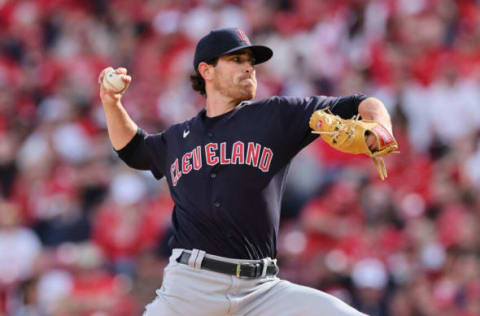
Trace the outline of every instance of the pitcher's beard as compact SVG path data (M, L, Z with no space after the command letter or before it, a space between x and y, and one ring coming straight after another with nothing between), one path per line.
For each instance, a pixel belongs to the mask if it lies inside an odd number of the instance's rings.
M254 99L256 90L253 88L251 89L246 89L243 91L242 92L239 98L237 98L241 101L239 102L244 101Z
M230 98L234 100L239 102L253 99L254 98L256 93L256 89L252 86L253 87L242 87L238 88L233 91L227 91L226 95Z
M250 79L245 82L242 81L240 85L242 89L242 96L245 98L242 100L249 100L254 98L256 94L256 87L257 89L256 83L252 80L254 79Z
M242 102L240 101L250 100L254 98L256 94L256 83L251 78L251 82L247 80L246 81L242 80L235 84L227 85L219 80L215 82L215 89L225 96L235 101Z

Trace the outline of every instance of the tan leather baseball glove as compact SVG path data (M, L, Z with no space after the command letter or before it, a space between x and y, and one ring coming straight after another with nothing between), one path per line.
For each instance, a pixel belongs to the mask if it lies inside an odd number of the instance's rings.
M314 112L311 117L309 124L313 131L311 132L318 134L332 147L340 151L353 154L364 154L370 156L373 160L382 180L387 177L387 171L382 156L384 156L397 151L398 145L396 141L389 131L380 124L370 120L359 119L359 115L354 116L352 119L344 119L332 113L327 109L322 109ZM366 139L369 133L373 134L376 138L378 145L375 151L370 150L367 144Z

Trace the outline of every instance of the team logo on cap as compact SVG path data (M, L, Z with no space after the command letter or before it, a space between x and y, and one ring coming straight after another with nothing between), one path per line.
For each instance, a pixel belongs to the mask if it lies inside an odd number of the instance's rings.
M237 29L237 32L241 40L249 44L250 44L250 42L247 36L243 30Z

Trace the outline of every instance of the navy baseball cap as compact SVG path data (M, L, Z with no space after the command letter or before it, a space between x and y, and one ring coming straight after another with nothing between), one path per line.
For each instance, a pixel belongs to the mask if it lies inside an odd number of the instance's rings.
M202 62L207 62L214 59L243 49L250 48L253 52L255 59L255 64L260 64L270 59L273 55L273 51L269 47L258 45L252 45L245 32L237 28L225 28L213 30L201 39L196 46L193 64L195 71L198 72L198 65Z

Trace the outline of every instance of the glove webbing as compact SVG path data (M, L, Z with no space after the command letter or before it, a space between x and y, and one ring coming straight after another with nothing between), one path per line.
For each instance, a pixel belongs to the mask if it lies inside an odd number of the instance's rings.
M342 123L340 120L336 120L335 125L335 131L331 132L312 131L312 133L322 135L333 135L332 140L336 144L338 136L343 128L343 132L347 136L342 143L337 145L342 145L348 141L352 142L355 131L354 126L350 126ZM369 151L372 153L370 155L379 174L382 181L388 176L386 167L384 161L382 157L376 157L374 152ZM354 120L360 120L360 113L351 118ZM328 112L328 113L334 115L329 108L324 110Z
M355 131L355 127L350 125L344 124L343 124L341 120L336 119L335 126L335 131L332 132L328 132L312 131L312 133L322 135L322 134L327 135L333 135L332 140L336 145L337 143L337 139L341 131L342 132L347 136L340 144L337 145L342 145L345 143L352 142ZM359 120L360 116L359 114L358 114L354 116L353 115L352 120ZM325 111L329 114L336 116L336 115L331 112L330 108L325 109Z

